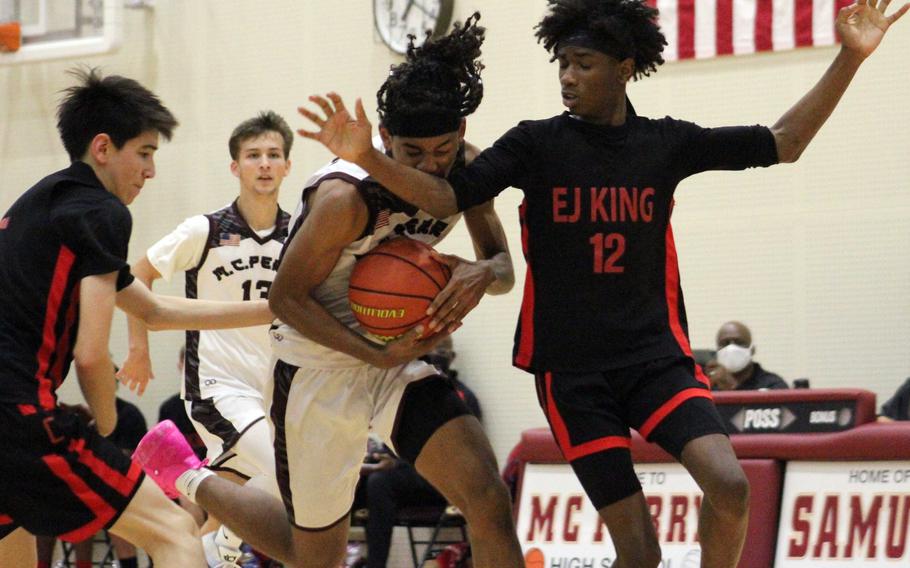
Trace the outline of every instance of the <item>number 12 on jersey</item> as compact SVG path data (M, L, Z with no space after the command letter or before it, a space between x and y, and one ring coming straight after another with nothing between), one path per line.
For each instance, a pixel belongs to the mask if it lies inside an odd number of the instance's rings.
M596 233L589 240L593 248L593 273L599 274L623 273L626 268L618 263L625 252L626 242L624 235L620 233Z

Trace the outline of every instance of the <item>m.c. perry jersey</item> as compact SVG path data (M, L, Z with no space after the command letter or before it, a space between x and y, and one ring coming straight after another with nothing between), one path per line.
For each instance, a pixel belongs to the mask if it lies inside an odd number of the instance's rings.
M186 272L186 297L210 300L233 301L266 299L278 268L281 249L287 235L289 215L279 208L274 227L266 231L254 232L239 212L236 202L215 212L189 218L148 250L148 259L167 281L177 272ZM188 400L200 400L225 392L258 397L269 372L270 350L267 325L242 328L186 332L186 355L183 397Z
M291 228L288 244L308 215L307 198L324 180L341 179L356 186L369 209L369 219L362 236L344 249L337 263L325 280L313 290L315 299L345 325L360 333L365 333L353 315L347 297L350 275L357 260L385 240L397 236L413 238L433 246L447 235L461 217L460 213L444 219L437 219L399 199L370 179L365 171L352 163L336 159L313 174L308 180L290 224ZM289 325L279 321L272 331L273 347L279 358L294 365L327 368L346 368L366 365L363 361L324 346L305 337ZM455 168L464 164L463 152L460 152Z

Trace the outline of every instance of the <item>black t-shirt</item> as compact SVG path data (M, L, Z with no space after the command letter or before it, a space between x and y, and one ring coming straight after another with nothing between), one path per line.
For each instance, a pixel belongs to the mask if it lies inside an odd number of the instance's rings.
M127 207L101 185L91 168L83 162L74 162L70 167L44 178L22 195L0 220L0 369L0 402L34 405L48 410L56 405L56 390L68 373L78 329L79 299L79 283L82 278L118 271L117 290L127 287L133 280L126 260L131 229L131 217Z
M738 385L735 390L783 389L788 389L789 387L785 380L778 375L770 372L762 368L760 364L754 362L752 376Z
M765 127L729 127L708 129L670 118L652 120L630 113L624 125L615 127L590 124L564 114L545 120L520 122L469 165L449 176L461 211L485 202L511 185L525 192L520 211L523 250L528 267L514 350L514 365L530 371L584 372L620 368L660 357L691 354L676 254L670 222L674 191L681 180L700 171L767 166L778 162L773 134Z
M884 403L881 409L881 415L888 417L894 420L910 420L910 377L903 384L888 401Z
M118 397L115 401L117 413L117 423L115 429L107 438L119 448L132 453L138 445L140 441L147 431L147 425L144 416L137 406Z

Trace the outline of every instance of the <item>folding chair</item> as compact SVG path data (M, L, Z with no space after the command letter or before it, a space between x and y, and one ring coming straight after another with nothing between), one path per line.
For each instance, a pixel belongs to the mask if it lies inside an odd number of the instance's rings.
M100 568L114 568L117 566L115 552L107 531L101 529L93 538L93 566L97 566ZM72 568L76 565L74 557L75 551L73 545L68 542L60 541L62 550L62 558L56 566L60 566L63 568ZM104 553L99 560L94 560L98 558L98 545L103 546Z
M417 506L401 508L396 517L395 525L405 527L407 531L412 560L414 568L421 568L434 554L444 549L445 545L467 541L466 521L460 511L452 505L445 506ZM456 540L449 538L443 540L441 533L444 528L458 528L461 537ZM422 539L415 533L414 528L427 528L432 529L430 537L426 539ZM418 556L417 547L425 546L422 556Z

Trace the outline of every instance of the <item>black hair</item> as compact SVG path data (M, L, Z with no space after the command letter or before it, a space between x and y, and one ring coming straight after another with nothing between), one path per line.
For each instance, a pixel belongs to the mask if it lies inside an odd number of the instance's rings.
M600 44L608 47L608 54L620 60L631 57L634 61L633 79L648 75L664 62L661 53L667 43L656 21L658 11L641 0L548 0L549 11L535 28L538 43L542 43L545 49L553 54L551 61L555 59L560 41L578 33L584 33L593 36Z
M232 160L237 160L239 156L240 146L243 141L260 136L268 132L276 132L280 134L283 140L284 158L288 159L293 142L293 134L285 119L273 111L262 111L258 115L243 122L236 127L229 138L229 149Z
M76 68L67 72L77 78L78 84L63 90L64 97L57 108L57 127L66 150L72 161L80 160L85 155L90 143L98 134L105 133L110 137L115 147L119 149L128 141L147 131L156 131L169 141L178 122L170 111L163 105L158 97L135 80L115 75L102 77L97 68Z
M391 67L389 76L377 93L378 112L381 124L393 135L429 136L456 130L461 119L473 113L480 104L483 94L483 86L480 74L483 66L479 58L486 28L476 25L481 15L477 11L462 24L456 22L448 35L431 39L431 32L427 32L425 43L415 47L415 37L411 35L405 62Z

